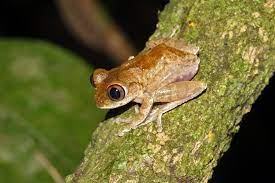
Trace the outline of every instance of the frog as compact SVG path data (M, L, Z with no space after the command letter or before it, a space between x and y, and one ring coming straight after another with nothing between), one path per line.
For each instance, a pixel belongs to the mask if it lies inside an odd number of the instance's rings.
M112 109L123 106L131 102L135 102L135 114L129 118L122 118L118 117L113 121L125 122L127 126L117 134L121 137L128 132L146 124L156 121L157 132L163 132L162 121L162 115L171 110L196 97L206 90L207 86L206 82L192 80L199 70L200 59L198 55L200 48L190 44L186 44L183 40L179 39L158 39L147 42L146 48L137 55L129 57L129 59L121 65L110 70L99 68L94 71L90 78L91 82L95 88L95 99L97 107L103 109Z

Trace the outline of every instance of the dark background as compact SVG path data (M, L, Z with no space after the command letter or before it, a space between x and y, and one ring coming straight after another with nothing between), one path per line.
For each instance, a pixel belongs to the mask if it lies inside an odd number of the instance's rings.
M273 173L275 160L274 141L274 118L272 114L275 97L274 93L275 89L274 76L254 105L250 113L245 116L241 124L239 133L235 135L230 148L224 155L215 168L212 183L251 182L275 182ZM61 46L69 49L85 59L87 63L92 64L96 67L112 68L112 60L100 53L89 49L75 39L73 37L63 24L53 0L2 0L0 3L0 34L1 38L6 37L34 38L49 41ZM142 49L147 39L154 31L157 20L158 11L162 10L168 0L140 0L136 1L122 0L106 0L103 1L109 12L116 22L128 36L138 50Z

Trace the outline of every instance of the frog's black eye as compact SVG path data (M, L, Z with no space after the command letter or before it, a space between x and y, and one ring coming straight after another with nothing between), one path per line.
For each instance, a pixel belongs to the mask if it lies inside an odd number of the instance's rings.
M125 95L125 91L122 86L116 84L114 85L109 86L107 90L109 98L114 101L118 101L124 99Z

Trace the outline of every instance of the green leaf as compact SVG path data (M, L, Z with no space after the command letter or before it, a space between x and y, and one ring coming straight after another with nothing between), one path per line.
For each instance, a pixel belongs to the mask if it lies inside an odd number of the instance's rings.
M51 44L39 41L29 40L20 40L0 39L0 152L0 182L49 182L58 181L58 174L64 177L75 169L81 159L83 150L89 142L91 133L103 117L105 112L97 109L92 98L94 91L89 82L89 76L91 72L81 59L67 51Z

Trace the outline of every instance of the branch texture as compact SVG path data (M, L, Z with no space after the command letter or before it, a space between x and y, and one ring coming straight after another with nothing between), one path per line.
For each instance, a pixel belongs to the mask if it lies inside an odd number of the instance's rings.
M207 182L210 178L218 160L229 147L233 134L238 131L238 126L244 114L250 111L251 106L265 86L275 70L275 0L230 1L224 0L195 1L191 0L171 0L160 15L156 31L151 38L172 37L184 38L188 42L200 47L200 57L201 61L200 70L195 79L206 82L208 86L207 91L198 98L187 103L168 113L163 116L164 131L160 133L156 132L155 124L149 124L130 133L123 137L117 137L117 132L122 129L124 124L116 124L111 119L102 123L93 134L92 142L86 150L84 160L75 173L67 177L67 182L203 182ZM122 115L133 115L131 110Z

